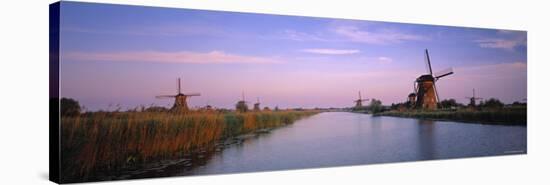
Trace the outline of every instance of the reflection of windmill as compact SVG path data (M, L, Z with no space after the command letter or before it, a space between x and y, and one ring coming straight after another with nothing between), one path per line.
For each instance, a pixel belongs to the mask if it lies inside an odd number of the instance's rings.
M156 98L175 98L175 102L171 110L172 111L184 112L189 110L189 108L187 104L187 98L193 96L200 96L200 94L198 93L191 93L185 94L181 92L181 81L179 77L177 81L178 82L177 87L177 94L175 95L164 95L156 96Z
M257 97L257 101L258 102L254 103L254 109L252 110L256 111L260 111L261 110L260 107L260 102L259 97Z
M359 109L363 107L362 102L370 100L368 99L362 99L360 90L358 94L359 96L357 100L354 100L355 104L356 104L355 107L357 109Z
M429 56L427 48L425 51L425 57L426 67L429 73L421 76L416 79L414 86L417 97L416 106L414 107L418 108L433 109L437 109L437 105L439 101L439 98L436 87L435 82L441 78L453 74L452 68L449 68L434 75L432 72L431 62Z
M469 106L475 106L476 102L476 100L480 100L483 98L477 97L476 98L475 89L473 89L473 96L471 97L465 97L470 100Z
M242 94L242 98L241 100L237 102L236 106L236 110L240 112L246 112L248 111L248 107L246 103L248 103L245 100L244 91Z

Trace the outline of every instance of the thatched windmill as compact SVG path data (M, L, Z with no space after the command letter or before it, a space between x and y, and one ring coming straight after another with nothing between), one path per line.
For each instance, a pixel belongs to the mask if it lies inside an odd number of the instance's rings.
M434 75L432 70L431 62L429 56L427 48L425 51L425 59L427 71L429 74L422 75L415 80L414 86L417 98L415 108L432 109L437 109L438 101L439 103L439 98L436 87L435 82L444 77L453 74L452 68L449 68L438 73Z
M260 105L260 101L258 96L257 98L257 102L253 104L255 105L254 106L253 110L256 111L261 111Z
M245 100L244 91L242 94L242 98L241 100L237 102L236 106L236 110L240 112L247 112L248 110L248 106L246 101Z
M480 100L483 98L477 97L476 98L475 89L471 89L474 91L472 91L473 93L472 97L465 97L470 100L470 102L468 106L470 106L474 107L476 104L476 100Z
M359 95L357 100L354 100L355 104L355 108L354 106L355 109L359 109L363 108L362 102L370 100L368 99L362 99L361 92L359 91L358 95Z
M185 94L181 92L181 80L182 79L178 78L177 83L177 94L175 95L164 95L156 96L156 98L175 98L175 102L173 106L170 110L176 112L185 112L189 110L189 108L187 104L187 98L193 96L200 96L200 94L198 93L189 93Z

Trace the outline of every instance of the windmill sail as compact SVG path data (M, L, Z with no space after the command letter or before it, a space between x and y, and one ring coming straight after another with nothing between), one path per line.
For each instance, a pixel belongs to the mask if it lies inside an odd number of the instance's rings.
M429 54L427 49L425 49L425 60L427 72L431 75L433 74L432 71L431 60L430 62Z
M434 76L434 77L436 80L443 77L450 75L454 73L452 68L447 68L447 69L437 72Z

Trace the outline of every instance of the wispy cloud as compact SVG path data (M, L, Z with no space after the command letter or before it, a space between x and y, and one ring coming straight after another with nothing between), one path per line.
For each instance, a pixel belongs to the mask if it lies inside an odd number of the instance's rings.
M428 38L420 35L405 33L393 30L388 29L379 31L373 31L366 29L362 29L358 27L354 26L339 26L334 29L333 32L353 42L357 42L373 44L390 44L399 43L407 41L417 41L428 40Z
M379 63L388 64L393 62L393 59L388 57L386 57L380 56L382 57L378 57L376 58Z
M106 29L101 29L84 27L72 26L65 26L61 27L61 31L64 32L82 33L89 34L114 35L120 35L143 36L195 36L199 35L220 36L226 36L230 35L226 33L221 29L213 26L207 25L203 25L189 24L185 25L175 24L164 24L160 25L135 26L129 27L117 27Z
M512 50L511 51L515 49L519 46L526 46L527 42L527 36L525 32L516 31L500 30L497 32L499 36L490 38L485 38L474 40L479 46L479 47L486 48L494 48L499 49Z
M264 38L268 38L283 39L297 41L335 41L331 39L328 39L325 35L318 33L310 33L302 32L291 29L285 29L273 36L261 36Z
M483 39L475 40L479 45L480 47L485 48L496 48L503 49L512 50L517 46L521 44L518 40L497 39L494 38L490 38L486 39Z
M306 49L300 50L300 51L308 53L320 54L331 55L344 55L360 53L360 50L352 49L335 49L319 48L315 48L313 49Z
M62 55L62 60L93 61L136 62L148 62L171 63L180 63L203 64L224 64L239 63L262 64L269 64L278 63L282 62L273 58L266 57L248 56L228 53L221 51L199 52L182 51L176 52L145 51L131 51L129 52L69 52Z

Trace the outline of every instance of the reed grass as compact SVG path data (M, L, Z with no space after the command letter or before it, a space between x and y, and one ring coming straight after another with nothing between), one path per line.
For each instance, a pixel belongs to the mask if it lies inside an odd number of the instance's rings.
M263 111L242 113L228 112L190 112L183 114L176 114L165 112L101 112L82 114L76 117L61 117L61 158L63 175L68 178L77 178L81 181L94 176L97 172L116 171L122 168L135 167L154 161L169 159L177 159L212 145L221 139L249 133L259 129L273 128L293 123L297 119L317 113L313 111Z

